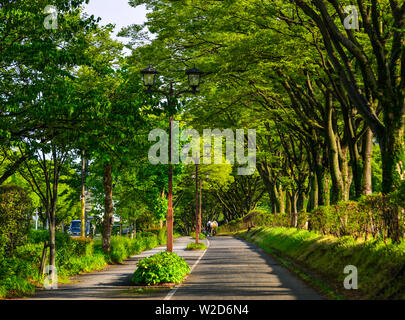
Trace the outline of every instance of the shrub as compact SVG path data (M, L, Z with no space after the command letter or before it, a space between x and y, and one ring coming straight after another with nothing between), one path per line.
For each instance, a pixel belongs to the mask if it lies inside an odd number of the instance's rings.
M8 277L0 280L0 298L2 295L4 299L5 298L15 296L26 296L34 293L35 291L35 285L31 283L26 279L18 276L10 276Z
M112 236L111 238L111 242L110 257L113 262L118 263L122 263L124 259L126 259L129 255L129 253L125 244L125 241L123 237L119 236Z
M76 238L72 239L67 235L58 231L55 236L56 238L56 261L58 272L58 276L62 278L72 276L84 272L102 269L108 262L119 263L133 254L137 254L145 250L150 249L158 245L158 237L152 233L146 234L150 237L144 238L131 239L127 237L115 236L111 237L111 249L110 254L103 253L100 240L95 241L88 239ZM43 277L38 273L41 260L44 243L49 237L49 231L45 230L36 231L32 230L29 237L29 242L24 245L16 247L11 257L6 257L4 253L6 245L6 241L0 237L0 299L28 295L34 292L35 287L31 282L42 283Z
M131 281L136 283L149 285L167 283L180 283L191 270L185 260L174 253L170 252L161 252L143 259L138 262L136 271L135 271Z
M162 245L166 244L167 240L167 232L166 228L162 228L164 229L160 229L158 233L158 238L157 236L159 244Z
M7 185L0 186L0 236L6 244L5 249L6 254L11 255L17 246L26 242L29 232L32 210L33 212L32 202L26 191L22 188L16 185L9 184Z
M207 248L205 244L203 243L199 243L197 244L193 242L194 243L189 243L187 244L187 248L185 249L190 250L205 250Z
M88 256L81 257L75 256L70 257L63 267L59 269L59 274L63 276L72 276L78 274L82 272L90 272L94 270L99 270L106 266L107 263L103 254L98 253Z
M37 243L44 242L49 240L49 231L47 230L37 230L31 229L29 234L28 241L32 243Z
M143 239L145 240L144 241L146 249L147 250L151 249L159 245L159 243L157 237L147 237Z
M205 234L201 233L199 235L199 239L206 239L206 238ZM191 232L190 235L194 240L196 237L196 236L195 232Z
M75 238L73 239L72 240L72 251L73 251L75 255L82 256L88 256L94 253L94 242L92 239L86 238Z
M328 206L322 206L315 209L311 213L303 212L299 213L297 219L299 229L307 229L316 231L324 235L332 235L338 237L342 237L350 235L355 238L364 237L366 241L370 236L373 238L381 237L387 239L387 228L384 218L384 213L387 209L395 211L399 213L399 218L400 234L404 235L405 231L405 217L404 213L405 201L405 183L402 183L398 190L387 196L376 194L363 197L357 202L351 201L347 201ZM232 221L219 227L219 232L234 232L248 228L253 226L258 227L266 226L271 227L290 227L290 214L286 213L280 214L269 213L263 210L256 209L244 217Z

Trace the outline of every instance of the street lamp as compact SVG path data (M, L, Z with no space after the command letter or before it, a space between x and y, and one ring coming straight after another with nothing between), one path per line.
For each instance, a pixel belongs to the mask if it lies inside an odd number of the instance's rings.
M193 92L193 93L197 93L197 88L198 88L200 84L200 80L202 73L200 70L194 67L195 68L190 69L186 71L186 74L188 77L189 86L192 88Z
M143 83L146 88L148 88L148 91L150 91L155 84L156 80L156 75L159 73L150 65L149 64L148 68L141 70L141 73L143 77Z
M170 84L170 88L168 92L161 90L151 90L155 84L158 72L150 65L147 68L141 71L143 78L143 83L149 93L158 93L166 97L167 103L169 110L173 110L172 105L179 96L186 93L196 94L198 86L200 85L200 79L203 72L195 68L186 71L186 76L187 74L189 84L192 90L183 90L176 93L174 92L172 83ZM170 116L169 141L169 162L168 185L169 192L168 195L167 227L167 252L173 252L173 208L172 204L173 188L173 177L172 154L172 126L173 118Z

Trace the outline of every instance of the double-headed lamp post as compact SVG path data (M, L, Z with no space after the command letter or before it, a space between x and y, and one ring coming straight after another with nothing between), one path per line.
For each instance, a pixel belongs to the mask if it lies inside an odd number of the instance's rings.
M185 72L188 77L189 86L193 90L182 90L176 93L174 92L172 82L170 85L168 92L158 89L152 89L156 83L156 78L159 73L151 66L141 71L143 78L143 83L149 93L158 93L166 97L168 106L172 107L172 103L181 95L187 93L197 94L202 72L195 67ZM169 135L169 162L168 185L169 192L168 193L167 229L167 252L173 252L173 208L172 204L173 190L173 178L172 155L172 124L173 118L170 116Z

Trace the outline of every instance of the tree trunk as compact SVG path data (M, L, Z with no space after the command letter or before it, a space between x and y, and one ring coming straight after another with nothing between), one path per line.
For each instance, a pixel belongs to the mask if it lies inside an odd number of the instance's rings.
M280 184L278 187L278 194L279 212L280 214L284 214L285 212L285 192Z
M112 182L112 164L104 164L104 173L103 180L105 196L105 212L103 226L102 247L105 252L109 252L111 244L111 234L113 223L113 216L114 210L113 205Z
M382 193L386 195L392 192L399 184L402 177L401 167L405 165L401 162L404 155L404 133L403 131L404 119L395 119L395 116L391 112L385 118L386 132L385 138L380 143L382 162L383 175L382 188ZM400 233L399 214L399 208L389 208L388 205L384 211L384 217L386 224L388 227L388 237L392 239L395 242L399 242L401 237Z
M372 138L373 140L373 134L370 128L368 128L363 139L363 162L362 185L362 195L368 195L372 194L372 172L371 168L372 162L372 155L373 143Z
M310 199L309 212L318 207L318 198L319 192L318 185L317 176L314 172L311 176L311 184Z
M291 215L292 209L291 199L291 195L290 191L286 191L286 213L290 215Z
M325 192L324 193L325 197L325 201L324 205L326 206L330 206L331 201L330 198L330 182L329 175L325 174L323 178L323 183Z
M327 117L326 134L328 142L329 148L330 168L332 183L332 202L333 204L343 200L344 196L344 187L339 162L339 155L336 137L333 127L333 115L332 102L330 97L326 97L327 113Z
M317 148L315 156L316 162L315 170L318 193L317 200L318 198L318 204L319 206L323 206L327 204L327 195L328 189L326 185L325 184L325 168L322 163L322 155L319 149L320 148Z
M350 169L349 171L349 166L348 155L349 147L347 146L341 146L340 151L341 174L343 186L343 199L341 200L347 201L349 200L350 192L350 188L352 179L352 175Z
M48 222L50 234L49 242L50 250L49 265L52 266L56 267L56 254L55 235L56 232L55 227L55 222L53 210L50 208L49 207L50 212L49 213L50 218Z
M297 209L298 193L296 192L292 192L291 195L291 224L290 226L294 228L298 227L297 226L298 220L298 207Z
M136 238L137 229L137 225L136 221L137 223L137 219L135 216L134 220L133 229L133 233L135 240Z

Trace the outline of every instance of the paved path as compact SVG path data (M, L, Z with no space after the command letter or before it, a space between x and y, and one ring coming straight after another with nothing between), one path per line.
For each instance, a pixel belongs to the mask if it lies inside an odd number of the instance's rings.
M299 299L311 300L324 298L316 292L282 266L273 258L261 249L244 241L229 237L215 237L210 239L210 247L190 276L174 294L171 299L176 300L202 300L206 299L215 300L228 300L238 299L242 300Z
M106 300L123 299L163 299L169 292L171 288L154 288L145 290L141 290L132 286L130 280L136 268L136 263L141 259L166 249L166 246L162 246L141 253L128 259L122 265L111 265L103 270L86 274L82 274L71 278L72 283L66 284L59 284L58 289L54 290L47 290L41 289L37 291L35 295L29 298L35 300L47 300L87 300L102 299ZM174 241L173 251L185 258L186 262L192 267L202 254L202 251L189 251L185 250L188 243L194 241L189 237L181 237Z
M136 257L132 257L122 265L112 265L101 271L77 276L73 278L74 283L68 284L61 284L57 290L40 290L30 299L106 299L110 300L119 299L152 299L181 300L223 300L242 299L240 300L277 299L323 299L320 295L291 273L261 249L244 241L229 237L215 237L209 239L209 248L204 254L200 251L185 251L186 244L192 241L188 236L176 240L174 244L174 251L186 259L187 263L193 268L191 273L183 284L174 288L155 288L144 290L130 286L130 279L136 267L136 262L143 257L151 255L166 248L162 247L146 251Z

